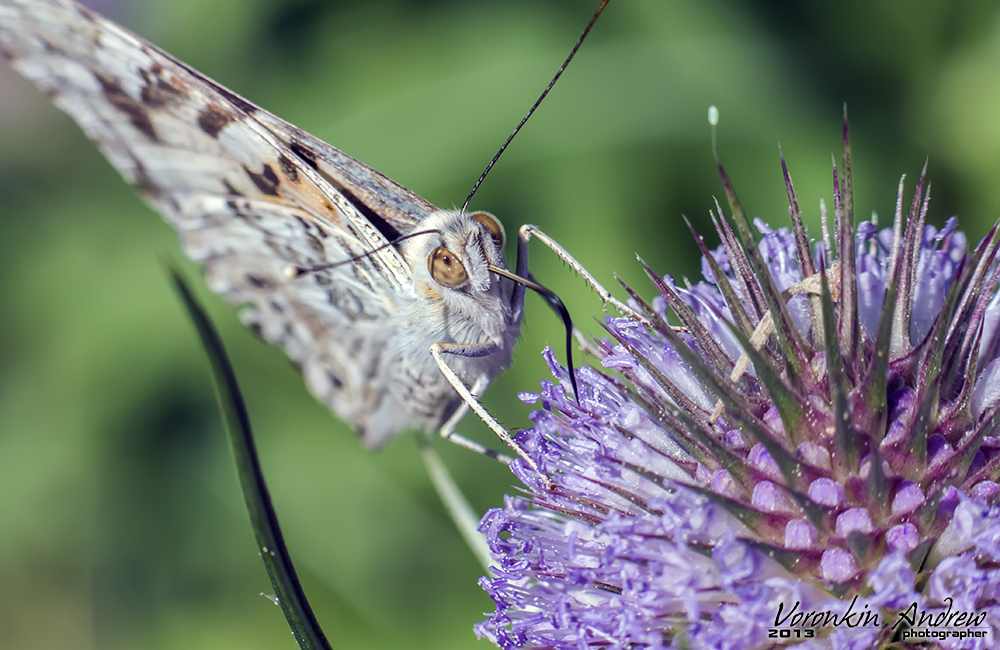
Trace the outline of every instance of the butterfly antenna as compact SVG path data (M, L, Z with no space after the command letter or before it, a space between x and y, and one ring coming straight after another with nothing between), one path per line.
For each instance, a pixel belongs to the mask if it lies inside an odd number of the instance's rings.
M568 56L537 100L500 148L479 178L462 206L463 214L482 183L502 154L517 134L536 110L565 70L570 62L574 57L591 30L599 16L602 12L609 0L603 0L599 6Z
M380 251L407 239L423 235L442 232L438 229L429 229L415 232L404 235L368 251L345 260L337 262L324 264L312 267L303 267L291 265L284 268L283 273L286 279L291 280L304 275L326 270L351 263L372 255Z

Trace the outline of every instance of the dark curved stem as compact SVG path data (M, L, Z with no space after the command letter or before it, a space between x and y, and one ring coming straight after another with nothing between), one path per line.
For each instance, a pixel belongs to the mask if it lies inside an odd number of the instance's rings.
M168 264L168 271L197 330L210 361L219 404L235 459L241 487L260 554L275 591L275 598L282 610L297 642L302 650L332 650L315 617L300 584L290 556L286 547L261 469L247 411L233 369L221 340L211 321L178 271Z

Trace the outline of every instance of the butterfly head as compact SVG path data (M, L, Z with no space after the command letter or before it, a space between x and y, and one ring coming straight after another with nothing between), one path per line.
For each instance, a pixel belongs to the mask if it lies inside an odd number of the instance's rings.
M464 213L457 211L443 211L433 214L420 224L421 228L434 229L427 237L416 237L404 244L404 254L413 267L417 281L428 285L429 292L444 295L465 294L471 296L495 293L498 286L491 277L490 267L507 268L503 253L505 233L502 225L494 216L486 212Z

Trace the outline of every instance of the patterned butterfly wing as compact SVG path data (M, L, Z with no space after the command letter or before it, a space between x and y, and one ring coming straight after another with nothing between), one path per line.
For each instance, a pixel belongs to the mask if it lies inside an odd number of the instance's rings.
M236 95L119 26L67 0L0 0L0 51L22 75L34 82L79 123L112 163L179 232L185 254L203 264L209 286L236 305L248 305L241 315L246 323L285 351L302 369L311 391L361 432L384 396L381 382L374 381L389 334L383 324L412 290L411 272L402 256L390 246L343 266L288 281L284 275L289 266L311 267L356 256L388 243L385 234L408 230L437 208L355 160Z

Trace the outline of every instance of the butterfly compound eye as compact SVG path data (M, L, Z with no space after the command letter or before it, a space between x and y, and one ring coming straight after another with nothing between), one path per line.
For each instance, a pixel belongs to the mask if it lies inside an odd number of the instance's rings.
M502 250L505 242L505 232L503 227L499 220L491 214L486 212L477 212L471 215L472 219L484 226L490 234L498 249Z
M428 257L428 269L431 276L440 285L450 288L458 287L467 281L468 276L464 266L454 253L442 246L438 246Z

